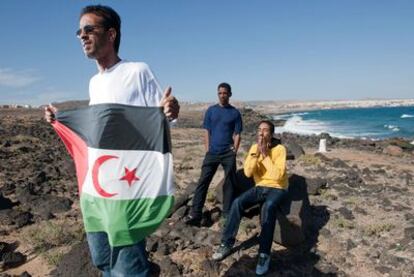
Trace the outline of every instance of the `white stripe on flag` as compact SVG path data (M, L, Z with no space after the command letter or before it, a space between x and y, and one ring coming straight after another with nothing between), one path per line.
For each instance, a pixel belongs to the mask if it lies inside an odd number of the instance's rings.
M145 198L154 198L158 196L173 195L173 159L171 153L163 154L159 152L151 151L123 150L107 150L92 148L88 147L88 172L82 188L82 193L86 193L92 196L106 198L104 194L97 192L100 188L105 192L112 195L109 199L117 200L121 200ZM129 182L125 176L127 168L129 172L136 169L135 175L130 173ZM94 186L93 173L95 167L95 184ZM139 180L134 180L134 176Z

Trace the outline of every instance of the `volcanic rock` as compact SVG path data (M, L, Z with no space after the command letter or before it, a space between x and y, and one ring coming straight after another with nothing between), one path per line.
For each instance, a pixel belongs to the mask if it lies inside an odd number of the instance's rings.
M401 147L393 145L390 145L386 147L383 151L383 153L388 154L392 156L401 156L403 153L403 151Z
M66 254L62 258L55 269L51 272L51 276L62 277L69 277L73 276L82 277L97 277L101 275L98 269L91 264L91 259L88 245L86 241L81 241L83 242L77 244Z
M2 255L1 260L2 265L3 269L11 268L16 267L26 262L26 256L19 252L7 252Z
M5 198L2 194L1 192L0 195L0 210L5 209L9 209L13 207L13 204L11 200L7 198Z

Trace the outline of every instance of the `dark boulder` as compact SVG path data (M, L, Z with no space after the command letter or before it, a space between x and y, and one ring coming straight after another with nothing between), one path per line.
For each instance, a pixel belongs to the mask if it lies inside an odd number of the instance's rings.
M18 228L20 228L27 225L32 223L32 220L33 216L30 212L11 209L6 209L4 210L0 210L0 225L13 225Z
M307 189L307 193L310 195L319 195L321 191L327 187L327 180L322 178L305 178L306 185ZM298 178L304 178L302 177L297 175L293 175L290 180L292 182L299 181Z
M287 150L287 159L297 159L301 156L305 154L305 152L303 148L298 144L294 142L289 142L284 144L286 146Z
M26 256L19 252L7 252L3 254L1 258L2 262L2 265L3 269L13 268L21 265L26 262Z
M5 198L2 194L1 192L0 194L0 210L5 209L9 209L13 207L13 203L9 198Z
M86 241L82 241L74 246L72 248L68 253L63 256L61 260L58 264L56 268L50 274L51 276L62 277L68 277L72 276L83 277L97 277L101 275L98 269L92 264L88 245Z

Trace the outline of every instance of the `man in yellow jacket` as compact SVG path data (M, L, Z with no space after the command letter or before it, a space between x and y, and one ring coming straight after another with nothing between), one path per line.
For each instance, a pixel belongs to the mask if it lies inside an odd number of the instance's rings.
M257 143L251 146L250 150L244 163L244 172L247 177L253 177L256 185L239 196L233 203L223 232L221 245L213 255L213 260L220 260L226 257L230 253L235 241L243 211L257 204L262 204L262 209L261 232L259 239L259 256L256 271L256 275L261 275L266 274L269 268L270 260L270 255L276 218L277 207L287 193L288 183L286 169L286 149L282 144L274 145L272 140L274 131L274 126L272 122L265 120L260 122L257 132Z

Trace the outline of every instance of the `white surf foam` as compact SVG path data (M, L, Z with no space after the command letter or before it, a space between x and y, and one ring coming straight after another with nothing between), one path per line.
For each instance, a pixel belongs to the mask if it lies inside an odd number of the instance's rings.
M333 130L330 125L321 121L315 120L305 120L299 115L295 114L295 115L291 114L292 116L286 121L284 126L275 128L275 133L280 133L287 132L300 134L305 135L318 135L322 133L329 133L333 136L343 138L347 138L348 136L338 133Z
M383 133L375 132L368 132L365 130L360 130L359 128L355 128L355 126L337 126L324 122L316 120L304 120L300 115L294 115L289 118L285 119L287 120L284 126L275 128L275 133L280 133L287 132L299 134L304 135L319 135L322 133L329 133L333 137L350 139L355 138L369 138L376 137L384 135ZM396 126L392 126L392 128L399 128ZM387 126L383 126L388 129L388 124Z
M391 125L391 124L389 125L385 124L384 127L389 129L394 132L396 132L400 131L399 127L395 125Z
M414 115L406 114L402 114L400 118L413 118L414 116Z

